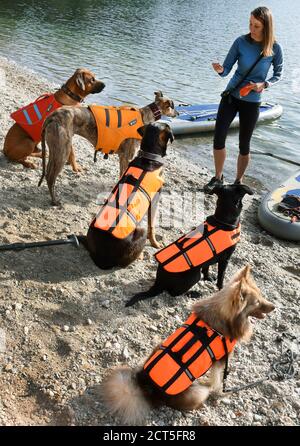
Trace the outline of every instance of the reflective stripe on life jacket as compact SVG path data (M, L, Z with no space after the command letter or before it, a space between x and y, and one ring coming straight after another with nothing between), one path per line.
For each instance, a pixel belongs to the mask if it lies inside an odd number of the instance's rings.
M184 391L192 384L194 380L205 374L215 361L219 360L232 351L235 345L236 341L225 337L211 328L204 322L197 318L196 314L192 313L185 323L163 342L159 349L148 359L143 368L148 377L163 391L170 395L176 395Z
M235 245L240 239L240 224L234 230L225 230L211 225L205 221L195 229L156 253L155 256L156 259L166 271L174 273L183 272L195 267L200 266L209 261L225 250Z
M147 211L151 202L163 185L163 180L160 176L161 168L151 172L146 171L139 167L129 166L120 180L114 188L106 202L97 215L93 226L104 231L108 231L114 236L120 239L124 239L134 231L137 225L142 219Z
M117 106L105 106L91 105L89 107L93 114L97 125L98 137L96 146L96 150L99 150L108 155L112 151L116 151L124 140L129 138L142 139L141 135L137 131L137 129L145 125L142 120L141 112L136 108L125 106L115 107Z
M37 143L41 141L42 126L46 118L55 110L63 106L55 99L54 94L45 94L36 99L36 101L25 106L11 114L12 119L24 129L33 140Z

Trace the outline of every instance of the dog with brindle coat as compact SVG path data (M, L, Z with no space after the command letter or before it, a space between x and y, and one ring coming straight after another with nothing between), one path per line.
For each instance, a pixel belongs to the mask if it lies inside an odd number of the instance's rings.
M46 175L46 178L53 205L59 204L55 191L55 185L58 175L62 170L72 150L72 137L77 134L85 138L96 148L99 136L97 124L93 113L89 107L64 107L54 112L45 121L42 137L43 167L43 173L39 183L39 187ZM154 122L159 119L163 115L174 117L178 115L172 100L164 96L161 91L155 93L155 98L154 102L142 108L138 109L141 116L141 126ZM135 156L139 147L140 141L137 139L129 138L123 140L118 148L115 152L119 157L121 178L129 163ZM47 168L45 159L46 153L46 141L49 149L49 158ZM118 132L118 128L114 131Z
M212 264L218 263L217 288L222 289L226 269L229 261L236 247L240 231L240 215L242 208L242 200L245 194L253 195L253 191L248 186L241 184L216 186L210 194L216 194L218 198L214 215L209 216L203 224L194 229L188 234L162 250L155 255L159 263L155 283L148 291L136 294L126 303L127 307L132 305L141 300L156 296L167 290L173 297L185 293L200 280L202 271L204 280L210 280L209 269ZM172 254L168 259L165 253L171 246Z
M90 71L84 68L81 68L76 70L70 79L58 90L54 94L54 100L63 106L78 106L87 95L101 92L105 85L104 83L95 79L95 75ZM28 161L26 157L42 157L42 153L37 146L38 142L33 140L31 136L16 122L9 130L5 138L3 150L4 153L7 158L15 162L21 163L25 168L34 168L37 166L32 162ZM71 148L69 155L69 161L74 171L77 172L80 170L76 163L73 149Z
M90 225L87 236L80 236L79 241L84 244L95 264L102 269L109 269L117 266L126 267L141 255L148 237L152 246L159 247L155 234L155 220L159 198L163 183L162 176L163 158L166 154L168 141L173 141L174 137L169 125L162 123L154 123L146 126L139 131L144 132L140 150L136 158L129 164L128 168ZM148 231L140 227L140 223L146 213L148 218Z

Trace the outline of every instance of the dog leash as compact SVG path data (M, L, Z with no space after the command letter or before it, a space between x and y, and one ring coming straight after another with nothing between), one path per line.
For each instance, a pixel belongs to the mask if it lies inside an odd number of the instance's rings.
M223 393L233 393L250 388L254 387L268 380L276 380L283 381L288 379L292 379L296 374L295 363L298 359L297 354L290 349L288 349L275 361L271 364L270 369L268 373L265 377L261 379L245 385L238 387L234 387L230 389L226 389L226 380L229 373L228 368L228 353L224 343L226 355L226 361L224 370L223 381Z

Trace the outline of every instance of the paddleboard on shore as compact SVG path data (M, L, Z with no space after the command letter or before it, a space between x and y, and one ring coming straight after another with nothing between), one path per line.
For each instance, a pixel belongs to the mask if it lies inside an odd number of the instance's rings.
M201 104L189 105L181 104L175 107L179 114L176 118L171 118L163 115L160 122L168 123L171 127L175 135L196 133L213 131L215 127L215 123L219 104ZM269 103L262 103L260 109L260 114L257 122L263 122L273 120L280 117L283 110L281 105ZM231 124L231 128L237 128L239 124L238 114Z
M280 185L280 186L269 193L264 197L258 209L258 219L262 227L271 233L280 238L293 241L300 241L300 220L291 222L291 217L278 211L278 206L282 199L287 195L292 195L300 197L300 169L294 175L289 178Z

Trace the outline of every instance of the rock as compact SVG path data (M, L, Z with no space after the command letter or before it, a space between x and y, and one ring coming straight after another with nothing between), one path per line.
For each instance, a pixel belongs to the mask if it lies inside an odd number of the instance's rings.
M8 363L4 368L5 371L8 372L12 372L13 370L13 365L10 363Z
M63 331L66 332L67 332L71 329L70 328L68 325L64 325L63 327Z
M255 414L254 415L253 420L256 422L261 421L263 418L261 415Z
M106 308L109 308L110 302L109 300L104 300L106 301L101 302L101 305Z
M125 347L122 353L124 358L127 359L130 357L130 354L127 347L125 345Z
M231 403L232 403L230 399L226 398L223 398L219 401L222 403L226 405L231 405Z
M151 330L156 332L157 331L157 327L153 325L152 325L148 327L150 328L148 329L152 329Z

